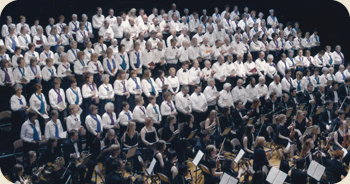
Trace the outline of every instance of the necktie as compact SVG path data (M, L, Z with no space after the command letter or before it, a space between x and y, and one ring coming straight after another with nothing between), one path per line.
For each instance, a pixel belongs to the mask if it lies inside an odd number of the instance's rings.
M156 106L153 106L153 108L155 112L155 114L159 115L158 114L158 112ZM159 116L157 116L157 122L159 120Z
M75 53L73 49L71 49L72 53L74 54L75 58L77 58L76 51Z
M30 124L33 129L33 140L35 141L39 141L39 136L38 132L33 124Z
M153 93L156 94L156 91L150 79L148 79L146 80L150 83L152 90Z
M126 92L125 81L120 82L122 83L123 87L123 93L125 93Z
M332 58L330 54L329 56L330 58L329 63L332 64Z
M23 78L25 75L25 69L23 67L23 72L19 66L18 65L18 70L19 70Z
M108 58L107 60L107 66L110 72L114 73L116 66L114 59L112 59L113 68L112 69Z
M94 117L91 113L90 115L97 123L97 127L96 130L97 128L96 132L98 133L101 132L101 125L97 117Z
M58 103L63 102L62 96L60 94L60 89L56 90L58 89L54 89L54 90L57 94L58 95L57 100L57 104L60 104Z
M114 125L115 123L113 118L113 114L111 115L112 114L108 114L111 119L111 125Z
M122 60L122 62L120 66L121 66L124 71L126 69L126 65L125 56L124 55L120 55L120 56Z
M171 103L167 102L167 104L170 108L172 113L172 111L175 109L173 108Z
M87 24L85 24L86 31L90 32L89 31L89 29Z
M140 88L138 82L137 84L137 79L136 78L132 78L132 79L135 83L136 85L136 89L139 89Z
M83 67L85 66L85 62L79 59L80 62Z
M22 99L17 99L19 100L19 104L22 105L23 105Z
M287 70L287 66L285 61L283 61L285 65L285 72Z
M298 85L297 86L297 90L300 91L301 91L301 81L297 81Z
M144 113L142 114L146 114L144 109L142 108L144 107L140 107L140 110Z
M58 42L57 35L54 35L55 39L55 42L57 43L57 40ZM55 50L57 53L58 44L55 44L57 45L55 46Z
M25 39L27 45L28 41L28 40L26 36L23 36L24 40Z
M342 60L342 64L344 64L344 58L340 52L336 51L337 55L338 53L339 55L340 56Z
M12 41L12 48L11 46L12 50L15 50L16 46L16 44L15 37L10 37Z
M74 91L72 87L69 88L73 91L72 92L76 95L75 105L77 105L79 102L79 97L78 92Z
M56 124L54 124L55 128L55 136L58 140L60 137L59 136L58 125Z
M11 83L10 77L8 73L8 69L1 69L4 71L5 75L5 81L3 82L7 83L5 82Z
M136 68L139 68L140 66L140 54L136 52L135 51L136 58L137 56L136 61Z
M42 95L41 93L39 98L39 95L35 94L37 98L41 101L40 109L40 113L43 114L46 112L45 107L45 106Z
M131 117L129 113L124 113L128 116L128 120L131 120Z
M343 72L342 74L343 78L343 80L345 80L345 76Z
M294 61L292 57L289 57L289 58L292 62L292 66L294 66Z

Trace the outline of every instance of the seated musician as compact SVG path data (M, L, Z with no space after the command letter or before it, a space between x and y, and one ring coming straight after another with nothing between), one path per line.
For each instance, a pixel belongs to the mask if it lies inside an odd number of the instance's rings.
M209 141L210 137L210 135L209 131L203 130L201 132L200 130L199 137L200 137L194 147L194 152L195 156L197 154L199 150L203 152L204 153L205 153L205 149L208 141Z
M296 168L294 168L292 169L290 179L291 177L291 184L306 184L307 182L307 174L305 169L303 169L305 165L305 159L301 158L299 158L296 162Z
M216 168L216 161L217 151L214 145L213 144L206 146L206 149L204 157L203 164L209 169L210 175L204 173L205 183L218 183L220 180L220 176L224 173L215 171L219 168Z
M158 135L154 126L153 125L153 120L151 118L147 117L146 119L145 117L145 123L144 121L145 126L142 128L140 133L142 142L144 145L149 146L153 144L159 140Z
M82 144L78 139L78 132L74 129L67 133L69 134L68 135L69 139L64 142L63 146L64 158L66 164L67 166L70 161L75 161L80 158L80 154L82 151ZM80 178L80 182L83 183L85 182L90 184L95 164L91 160L85 165L88 169L88 171L85 177L84 177L86 169L85 167L81 167L81 166L76 167L73 163L71 168L70 168L73 173L78 172L79 172ZM78 182L76 177L72 177L74 183Z
M243 125L244 123L248 118L246 109L244 109L244 106L242 101L241 100L237 100L235 103L235 106L236 108L232 110L232 117L234 121L235 127L237 131L236 133L238 138L239 137L243 134L244 130L244 126Z
M302 150L301 148L300 157L304 159L305 159L306 164L307 166L312 162L310 161L314 160L312 150L315 147L313 139L309 138L305 138L307 139L303 142Z
M333 101L329 100L327 100L326 103L326 108L323 109L319 117L319 123L321 131L326 133L327 135L329 132L329 130L332 122L335 116L336 116L333 109Z
M106 134L105 138L103 139L104 147L103 149L105 149L114 144L120 145L118 141L118 138L116 134L114 129L109 129L107 133Z
M339 128L338 130L334 132L334 139L333 150L340 150L347 149L344 138L347 135L349 135L348 132L347 122L345 120L341 120L340 123Z
M179 133L179 129L175 128L174 124L176 123L176 117L173 115L169 115L167 118L167 123L164 125L161 139L168 141L173 135L174 134L175 134Z
M16 164L13 168L13 174L10 178L13 183L20 184L28 184L29 182L28 180L23 177L24 168L23 167L21 164Z
M327 179L329 183L337 183L341 181L342 180L341 176L343 176L345 177L348 173L343 166L343 156L344 152L341 150L336 150L333 154L334 158L332 160L328 160L326 163L326 173Z
M253 134L255 130L254 125L250 124L246 126L245 131L242 138L243 148L245 152L244 157L247 158L252 159L254 154L252 147L254 143L254 136Z
M292 140L288 137L290 136L290 132L285 124L286 120L286 116L283 114L279 114L281 115L277 115L277 117L275 117L276 122L277 126L275 130L275 132L273 140L276 144L281 144L285 146L285 147L289 144L287 143L292 143Z
M244 169L242 168L241 167L237 173L234 169L235 163L233 159L229 158L225 158L225 159L222 166L222 170L225 174L226 173L232 177L236 178L236 179L240 180L241 177L244 172Z
M235 123L234 125L233 120L230 114L230 110L229 107L225 107L222 109L222 113L219 119L220 124L220 128L221 134L224 132L227 127L232 127L230 131L225 137L226 137L231 140L234 138L237 138L235 127Z
M124 162L120 159L118 159L112 163L112 167L113 171L108 174L105 181L105 184L124 184L132 182L133 181L130 181L132 177L132 175L130 175L126 178L123 176L124 172Z
M164 152L166 149L166 142L163 140L159 140L156 144L156 146L154 152L153 157L156 161L156 163L153 170L154 173L162 172L164 168L164 163L165 161Z
M63 153L61 151L58 146L57 147L58 142L57 138L53 137L50 137L47 142L47 149L40 155L39 160L41 164L46 164L50 162L50 163L55 164L55 161L57 157L61 157ZM65 171L66 171L67 172L65 173L63 182L66 182L68 178L71 175L71 171L66 169L66 167L62 167L60 170L56 171L53 172L55 177L56 181L60 181L59 180ZM54 168L56 167L53 164Z
M105 171L107 177L113 170L112 165L112 163L118 159L120 159L120 146L115 144L111 145L106 151L107 151L109 155L106 159L105 157Z
M39 179L42 171L44 168L44 166L40 167L39 166L37 160L36 152L34 151L30 151L25 155L24 159L23 164L24 171L23 172L24 175L29 175L31 177L31 181L35 183L34 181ZM35 173L33 173L33 169L37 169L37 172ZM39 183L41 183L40 180Z
M177 152L170 150L167 154L167 160L164 165L163 171L162 173L168 177L170 181L172 181L178 173L178 166Z
M296 114L296 118L294 122L295 122L295 131L299 133L298 134L299 136L303 135L309 122L309 119L306 118L304 112L300 110L298 110Z
M334 132L339 129L340 126L342 121L344 121L345 117L345 111L341 109L339 109L338 112L338 117L334 119L333 120L331 126L329 127L329 131L332 132Z
M188 166L186 165L180 164L178 167L178 173L174 178L172 181L172 184L187 184L189 183L188 180L187 181L185 177L192 171L190 171ZM135 182L133 183L135 184Z
M283 171L284 173L288 174L290 169L291 169L289 165L289 160L292 158L293 154L291 149L289 148L285 149L283 151L282 159L279 166L279 170ZM289 175L288 175L285 181L288 182L290 182L290 178Z
M182 134L182 137L187 138L189 137L192 131L196 130L196 128L194 124L195 119L193 115L192 114L188 115L191 117L189 119L186 123L185 121L184 127L181 134ZM192 142L191 143L191 145L194 145L197 140L194 137L188 141Z

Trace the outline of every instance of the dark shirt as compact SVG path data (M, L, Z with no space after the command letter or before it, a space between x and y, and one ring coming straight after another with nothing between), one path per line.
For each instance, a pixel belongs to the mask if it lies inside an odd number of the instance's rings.
M291 174L291 183L294 184L306 184L307 182L307 173L302 171L298 169L292 169Z
M266 154L263 147L261 146L257 147L254 150L253 163L253 167L254 171L259 171L263 169L261 168L265 165L269 165L269 163L266 157Z

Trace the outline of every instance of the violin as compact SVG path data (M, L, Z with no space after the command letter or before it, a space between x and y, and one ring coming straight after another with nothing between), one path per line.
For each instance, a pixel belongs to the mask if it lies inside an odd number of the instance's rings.
M350 135L348 134L344 134L343 139L343 141L341 145L343 147L349 147L350 143Z
M295 129L294 122L295 124L295 119L293 119L293 121L291 125L291 126L290 130L291 128L290 138L291 140L294 139Z
M308 122L307 127L311 127L312 125L312 119L313 118L309 117L309 121Z

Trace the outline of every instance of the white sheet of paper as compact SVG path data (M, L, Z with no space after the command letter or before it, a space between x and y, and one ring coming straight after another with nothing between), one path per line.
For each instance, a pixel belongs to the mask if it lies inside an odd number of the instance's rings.
M289 149L291 145L290 145L289 141L286 148L287 149Z
M216 91L212 93L213 96L217 96L219 93L220 92Z
M49 119L49 116L45 114L44 114L41 116L45 119Z
M67 138L67 132L65 130L61 135L60 133L60 138Z
M325 170L325 167L323 165L319 164L318 164L316 169L313 175L313 179L314 177L317 181L321 181L320 180Z
M228 184L235 184L239 181L235 178L233 177L230 177Z
M62 102L61 102L57 104L58 108L65 109L65 104Z
M233 105L228 101L226 101L225 100L224 105L229 107Z
M84 66L83 68L83 72L88 72L89 68L88 66Z
M108 91L107 94L108 98L109 97L113 95L113 91Z
M266 179L266 181L271 182L269 183L274 183L274 181L276 177L279 172L279 170L277 168L273 167L270 169L270 171Z
M221 180L219 184L227 184L229 182L230 178L231 177L227 174L225 172L222 176Z
M236 163L240 162L239 161L243 156L245 152L243 149L241 149L236 157L234 161Z
M204 155L204 153L203 152L199 150L197 154L192 162L196 167Z
M152 174L151 173L153 170L156 163L156 161L154 157L148 169L147 170L148 174Z
M313 176L314 173L317 167L317 165L318 163L314 161L312 161L309 166L307 172L307 173L309 176Z
M273 184L283 184L287 176L287 174L282 171L279 171L279 172L274 181Z
M344 153L342 158L343 158L347 155L348 151L344 148L342 150Z

